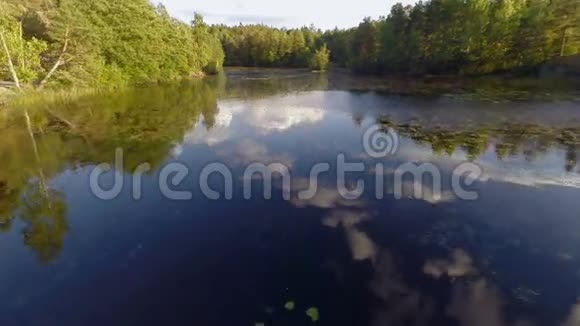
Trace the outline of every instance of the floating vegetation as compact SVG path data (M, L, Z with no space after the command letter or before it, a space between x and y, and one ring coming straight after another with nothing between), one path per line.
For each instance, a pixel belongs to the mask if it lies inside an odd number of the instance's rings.
M464 151L470 160L474 160L483 155L488 149L490 145L494 146L496 157L501 160L522 155L529 161L546 153L549 148L556 146L566 150L566 159L564 163L565 171L571 171L577 166L577 151L580 147L580 128L562 128L532 124L502 123L489 125L481 124L474 126L464 126L457 128L440 126L432 127L427 127L417 122L409 123L399 123L387 117L382 117L377 120L386 129L391 128L401 135L411 139L419 144L430 145L434 154L450 156L460 150Z
M284 306L286 310L291 311L295 309L295 302L293 301L290 301L286 302Z
M317 322L320 318L319 310L315 307L311 307L306 310L306 314L312 321L313 322Z

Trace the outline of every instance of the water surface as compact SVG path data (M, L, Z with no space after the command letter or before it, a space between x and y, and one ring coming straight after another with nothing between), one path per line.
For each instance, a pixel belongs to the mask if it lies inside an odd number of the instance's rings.
M580 178L576 155L580 145L580 97L574 87L553 83L541 86L533 81L409 81L312 74L303 72L235 70L225 77L86 96L29 106L33 139L29 135L22 112L2 115L0 133L0 281L0 324L5 325L157 325L161 324L218 325L580 325ZM387 180L398 165L408 162L433 163L441 170L444 182L442 199L417 198L410 194L397 201L388 187L380 201L370 188L357 200L344 200L337 191L335 173L321 174L319 194L308 201L295 198L314 164L327 161L334 167L340 152L351 162L365 162L366 172L348 174L348 183L361 179L374 185L377 163L384 163ZM261 197L260 179L253 180L256 194L246 201L242 192L244 167L254 162L287 164L292 174L292 201L282 199L283 187L275 184L270 200ZM126 185L118 197L107 202L98 198L89 189L89 176L97 164L114 161L116 148L124 150L123 173ZM233 199L208 200L199 189L198 175L204 166L217 161L230 167L234 181ZM376 124L401 136L397 154L376 160L365 154L361 140L366 129ZM166 164L178 162L187 165L192 173L174 189L193 191L193 199L179 202L163 197L158 185L159 173ZM454 168L465 161L480 165L485 174L469 188L478 192L479 200L463 201L450 191L449 176ZM131 177L138 165L148 162L152 169L143 176L142 200L132 199ZM223 189L223 179L210 177L211 186ZM113 174L104 176L105 185Z

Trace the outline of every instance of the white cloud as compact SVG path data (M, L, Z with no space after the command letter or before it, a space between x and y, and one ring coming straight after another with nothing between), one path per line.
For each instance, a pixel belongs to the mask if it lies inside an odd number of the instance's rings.
M579 302L573 305L570 311L569 315L565 321L562 325L563 326L580 326L580 300Z
M199 121L190 131L185 134L184 139L184 143L197 144L206 144L210 146L213 146L223 142L229 139L231 134L231 125L235 115L245 109L242 105L231 105L224 107L219 107L218 113L214 117L215 122L212 128L208 129L203 123L203 121Z
M458 320L461 326L503 326L507 325L502 311L503 307L503 303L498 290L483 279L470 284L457 284L454 288L452 301L447 308L447 313Z
M525 162L525 164L507 161L503 162L482 158L474 162L482 168L484 174L478 179L481 181L493 181L513 184L522 186L535 187L555 186L573 188L580 188L580 175L576 174L562 172L562 166L545 165L540 162ZM414 145L412 146L402 146L396 158L404 161L417 162L431 162L435 164L439 167L451 170L461 163L468 161L467 157L464 153L458 152L449 157L443 157L433 154L428 147ZM551 155L557 156L560 154L555 152L546 153L547 157Z
M424 273L438 279L445 275L451 278L456 278L476 273L476 270L473 266L473 260L463 249L455 249L450 260L444 259L438 259L428 260L425 264L423 268Z
M369 213L363 210L335 209L327 216L322 221L323 225L335 228L342 224L342 226L354 260L361 261L369 259L374 261L378 251L377 247L367 234L366 232L357 229L356 225L371 218Z
M275 108L259 107L246 111L245 120L246 122L254 127L263 134L270 134L274 132L279 132L287 130L293 127L305 124L314 124L323 120L325 114L324 110L320 108L293 106L287 106L279 108Z
M371 325L375 326L392 325L420 325L424 326L431 325L430 321L432 316L434 306L431 298L425 296L419 291L410 287L404 280L403 276L399 271L394 257L388 249L382 249L376 257L373 265L374 269L374 276L369 286L373 293L383 302L372 313L372 321Z
M206 144L210 146L214 146L236 137L240 130L244 126L249 127L261 135L267 135L278 132L283 132L302 125L318 123L324 119L325 113L324 108L304 106L299 104L285 104L279 107L268 107L269 102L261 101L250 102L228 101L223 101L218 104L219 110L215 117L215 122L212 128L206 128L202 121L198 122L184 137L184 142L192 144ZM240 125L233 126L234 121ZM288 101L292 102L292 98Z
M448 190L434 189L432 185L428 181L424 180L416 180L414 181L404 180L400 186L401 188L401 194L405 197L409 199L420 200L425 201L433 205L443 203L452 202L457 199L454 193ZM393 188L387 188L388 192L393 193L395 189ZM392 185L395 187L399 185Z
M281 163L289 169L291 169L294 160L287 154L274 154L270 152L267 146L254 140L245 138L232 146L225 146L216 150L216 154L228 160L228 163L232 165L246 166L256 162L262 163L267 165L271 163Z
M330 214L323 218L322 223L326 226L335 228L342 224L345 227L351 227L356 225L362 222L370 219L370 215L367 211L362 211L342 209L333 210Z
M348 200L343 198L340 194L337 189L329 187L319 187L316 193L313 198L305 199L301 199L296 196L291 200L292 204L298 207L304 207L311 206L321 208L334 208L339 206L348 207L359 207L364 205L363 201L357 200ZM297 188L292 187L292 191Z

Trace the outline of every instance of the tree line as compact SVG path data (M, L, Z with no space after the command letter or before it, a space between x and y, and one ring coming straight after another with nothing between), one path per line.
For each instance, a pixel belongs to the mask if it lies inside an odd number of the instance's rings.
M286 29L274 28L263 25L241 25L233 27L222 25L214 25L211 29L221 40L226 56L225 65L234 66L280 67L309 68L316 70L325 70L329 64L330 53L322 37L322 31L312 26L295 29Z
M400 73L405 74L463 74L478 75L512 70L530 71L557 57L580 54L580 3L576 0L431 0L406 6L399 3L393 6L389 14L376 20L366 18L357 27L349 29L339 29L323 32L314 28L286 29L271 28L263 25L217 26L212 27L222 42L226 55L225 65L271 67L309 67L324 70L329 63L360 73L373 74Z
M421 1L411 6L395 5L387 16L374 20L366 18L357 27L323 32L313 27L294 29L274 28L262 25L241 25L232 27L221 25L208 26L199 15L189 24L171 17L162 5L154 6L149 0L57 0L0 0L0 80L11 81L18 87L103 87L171 80L204 73L217 73L223 66L290 67L324 70L331 64L360 73L377 74L393 73L414 74L485 74L504 71L532 69L556 57L580 54L580 3L576 0L439 0Z
M438 74L443 73L484 74L505 71L534 68L556 57L580 54L580 3L576 0L432 0L425 2L421 1L412 6L394 5L389 15L376 20L366 19L355 28L348 30L335 30L324 34L323 38L333 54L334 63L362 73L391 73Z

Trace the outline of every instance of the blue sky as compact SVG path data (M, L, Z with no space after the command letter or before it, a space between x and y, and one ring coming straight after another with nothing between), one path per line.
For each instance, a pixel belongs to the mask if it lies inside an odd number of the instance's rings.
M397 2L407 4L415 2L414 0L364 0L352 1L330 0L291 0L287 1L257 0L206 0L202 1L180 0L152 0L164 4L172 15L181 19L190 20L194 11L200 12L208 23L224 23L230 25L235 25L241 22L245 24L254 23L262 23L273 26L282 27L298 27L313 24L319 28L330 29L335 27L344 28L356 26L366 16L377 18L382 15L386 16L390 10L391 6Z

